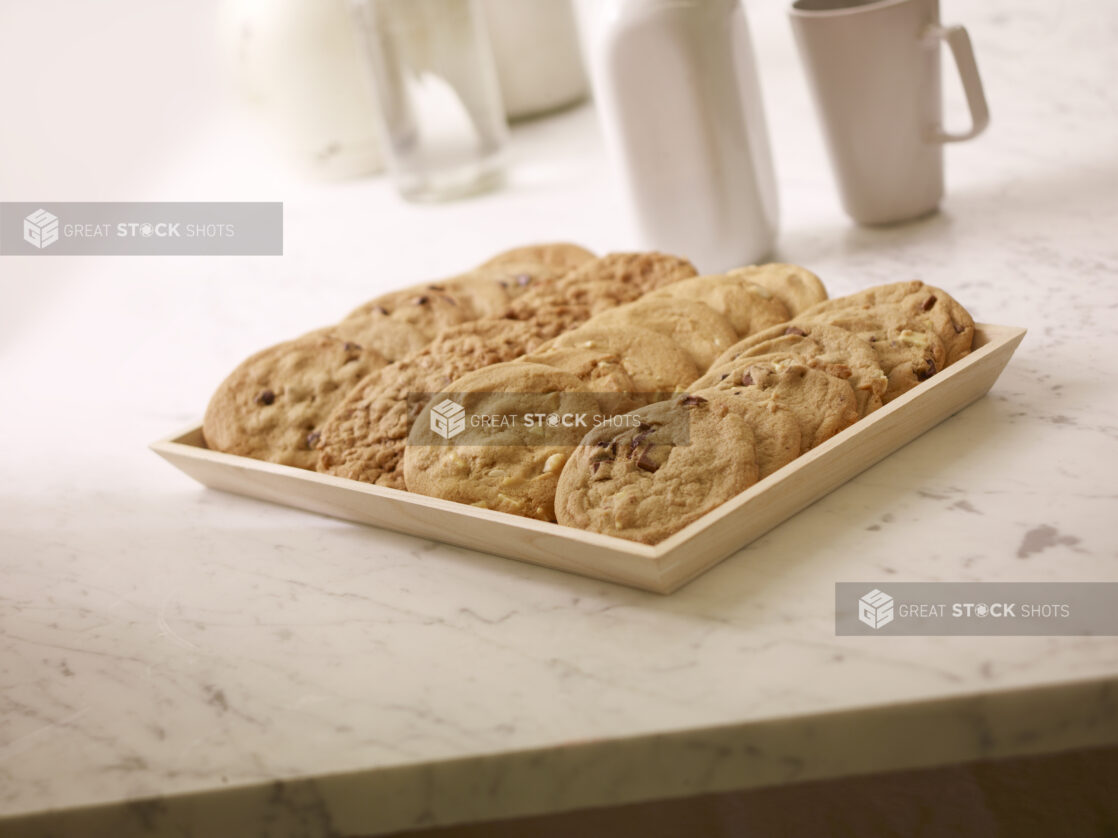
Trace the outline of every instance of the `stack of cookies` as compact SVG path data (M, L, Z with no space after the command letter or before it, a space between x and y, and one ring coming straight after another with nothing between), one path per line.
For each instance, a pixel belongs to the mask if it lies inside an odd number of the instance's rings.
M612 254L599 258L576 245L552 244L509 250L462 276L379 297L361 306L339 323L260 352L240 365L219 388L207 411L203 431L212 448L649 543L657 543L970 352L975 327L968 313L946 293L917 281L885 285L831 301L817 276L793 264L752 266L701 278L686 260L659 253ZM448 439L435 415L449 404L491 422ZM609 419L601 424L541 429L515 421L531 411L537 415L591 415Z

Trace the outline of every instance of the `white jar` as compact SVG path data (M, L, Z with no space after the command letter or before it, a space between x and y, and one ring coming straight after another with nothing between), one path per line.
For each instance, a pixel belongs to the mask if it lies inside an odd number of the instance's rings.
M778 209L774 175L752 46L744 11L738 0L609 0L603 6L591 50L596 97L608 148L631 199L635 220L644 245L690 258L702 272L718 272L761 260L770 252L776 237Z

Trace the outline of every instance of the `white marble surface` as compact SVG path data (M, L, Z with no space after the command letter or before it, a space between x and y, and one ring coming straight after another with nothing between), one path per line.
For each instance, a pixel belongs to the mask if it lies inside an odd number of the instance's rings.
M944 16L969 25L994 115L987 136L949 151L949 196L939 216L892 230L856 229L839 212L787 25L777 4L751 3L784 205L778 257L812 266L837 293L914 275L954 291L980 319L1029 326L1030 333L992 394L816 504L673 596L661 597L200 489L146 450L146 443L196 419L225 369L252 349L332 318L378 290L456 270L507 244L566 237L603 250L631 246L588 109L518 130L512 188L470 203L434 208L401 206L383 181L301 186L277 176L262 161L240 160L226 119L205 119L205 97L185 95L126 124L66 123L89 110L48 71L23 99L29 166L9 166L20 139L7 135L0 186L8 199L283 199L287 204L284 258L66 259L0 257L0 374L6 443L0 463L0 832L6 835L217 835L354 834L1012 754L1118 742L1118 638L835 638L832 584L849 580L1118 580L1118 387L1114 380L1118 341L1118 96L1113 3L944 2ZM0 24L0 78L33 47ZM190 35L186 4L168 4L166 17L140 20ZM88 70L88 95L111 97L112 61ZM118 36L124 57L137 23L122 12L99 42ZM89 27L61 19L53 36L76 43ZM136 144L114 150L110 137L130 126Z

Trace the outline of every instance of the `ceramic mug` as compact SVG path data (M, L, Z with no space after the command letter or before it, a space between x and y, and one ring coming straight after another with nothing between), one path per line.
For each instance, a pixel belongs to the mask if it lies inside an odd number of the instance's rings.
M969 36L962 26L940 26L938 0L796 0L788 12L822 124L845 211L861 224L884 224L913 218L935 210L944 194L943 144L977 137L988 125L989 113ZM942 125L942 97L940 79L940 43L949 45L962 80L972 122L969 131L949 134Z

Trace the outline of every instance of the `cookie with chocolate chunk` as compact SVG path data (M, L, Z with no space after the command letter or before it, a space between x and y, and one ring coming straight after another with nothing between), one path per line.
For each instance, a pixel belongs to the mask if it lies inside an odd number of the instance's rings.
M863 291L819 304L805 312L805 316L817 316L840 311L875 312L904 323L911 329L921 328L938 337L945 349L944 365L953 363L971 352L974 335L974 321L964 307L945 291L916 280L872 287Z
M318 471L398 489L405 488L402 464L405 442L412 423L424 404L417 395L442 391L455 379L470 371L517 358L536 348L540 342L526 324L506 320L479 320L450 328L419 352L373 373L361 381L349 392L324 423L320 437Z
M578 378L554 367L518 361L491 366L465 375L432 398L413 424L404 456L404 477L409 491L489 509L554 522L554 497L559 476L568 456L601 410L595 397ZM431 412L448 403L454 411L464 410L467 417L485 417L486 422L464 424L451 439L436 429ZM580 415L586 424L577 424Z
M871 346L889 383L882 397L883 403L888 403L934 375L946 366L947 350L934 329L915 321L905 312L895 307L884 306L880 307L839 307L832 309L811 309L791 323L808 330L812 324L824 324L840 327L867 341Z
M707 387L740 374L752 365L760 363L800 362L849 382L855 394L860 415L864 416L882 406L882 399L888 387L888 380L871 345L867 341L844 329L826 324L803 322L776 326L737 343L717 358L705 375L691 385L692 389Z
M721 399L710 400L698 395L682 395L619 416L589 433L568 460L558 482L555 509L559 524L651 544L661 541L756 483L759 475L754 433L748 421Z
M728 392L740 388L754 388L775 406L790 411L799 423L801 450L806 451L819 445L857 421L860 417L852 388L847 381L809 367L792 359L775 363L767 362L745 367L737 374L711 385L709 389Z
M440 331L451 326L477 319L477 314L467 300L453 291L440 281L410 287L378 297L352 311L344 320L349 320L373 311L385 313L394 320L411 325L428 340L433 339Z
M429 341L427 337L412 325L392 318L385 312L372 309L363 315L349 317L338 323L315 332L353 342L377 351L389 361L395 361L423 348Z
M388 362L377 352L354 343L316 333L270 347L246 359L225 379L211 398L203 422L203 434L208 446L215 450L308 469L315 468L318 458L316 446L323 423L352 387Z

